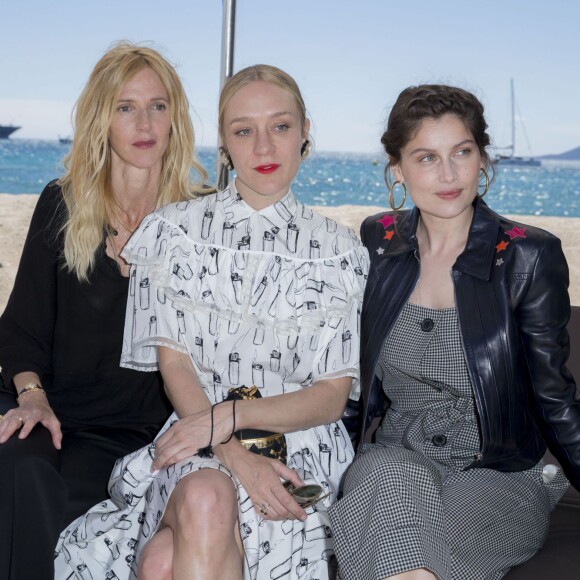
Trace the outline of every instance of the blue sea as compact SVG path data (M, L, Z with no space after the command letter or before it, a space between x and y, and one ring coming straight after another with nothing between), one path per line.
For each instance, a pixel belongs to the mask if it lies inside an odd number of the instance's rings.
M500 213L555 216L580 217L580 162L544 161L541 167L498 167L494 181L486 199L493 208ZM387 191L383 179L384 159L381 155L315 152L302 166L293 187L294 191L304 204L334 206L345 204L387 206ZM61 175L63 171L61 161L71 145L63 145L56 141L9 139L0 141L0 193L39 193L47 182ZM211 183L215 182L216 152L212 149L201 149L200 154L202 162L209 172Z

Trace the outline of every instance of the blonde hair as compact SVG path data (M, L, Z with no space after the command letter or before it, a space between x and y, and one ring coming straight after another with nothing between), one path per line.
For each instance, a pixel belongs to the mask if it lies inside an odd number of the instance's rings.
M225 110L230 100L240 89L249 84L256 81L263 81L270 82L291 93L295 100L299 111L301 126L304 127L307 116L306 107L300 90L296 82L289 74L278 68L270 65L258 64L240 70L225 83L220 94L218 116L218 126L220 137L224 140L224 122Z
M66 173L59 181L68 213L67 219L62 228L64 235L64 256L67 268L75 273L80 281L87 281L95 262L96 253L103 240L103 233L109 222L115 202L110 188L111 166L111 150L108 139L108 133L118 96L126 83L143 69L150 68L156 73L168 93L171 115L171 132L167 149L163 157L159 190L156 207L196 197L208 191L202 186L207 179L207 173L196 157L194 151L194 132L189 113L189 104L182 84L172 65L154 49L125 42L120 42L107 51L95 66L75 106L73 145L64 162ZM198 174L198 181L192 181L190 175L191 168Z

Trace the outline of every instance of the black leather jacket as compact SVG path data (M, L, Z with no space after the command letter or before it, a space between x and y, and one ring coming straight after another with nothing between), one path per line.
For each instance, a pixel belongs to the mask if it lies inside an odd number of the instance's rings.
M558 238L542 230L513 222L496 214L480 199L475 200L473 218L465 250L458 258L451 271L461 336L479 418L481 450L469 468L482 467L505 471L518 471L533 467L544 454L546 443L561 463L567 476L576 488L580 488L580 403L573 378L566 367L569 351L569 339L566 327L570 314L567 264ZM375 372L382 345L413 290L419 275L419 255L415 233L419 216L418 209L403 212L380 214L367 218L361 228L361 236L371 255L371 264L364 300L361 323L361 382L364 419L363 436L373 417L382 415L387 403ZM396 224L389 224L390 216L396 216Z

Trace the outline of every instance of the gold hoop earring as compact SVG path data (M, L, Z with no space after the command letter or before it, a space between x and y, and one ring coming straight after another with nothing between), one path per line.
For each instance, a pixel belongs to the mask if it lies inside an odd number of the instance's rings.
M488 192L490 184L489 176L485 168L482 167L481 170L483 172L485 180L485 187L483 192L481 193L478 192L477 194L479 198L483 198ZM480 181L481 181L481 177L480 175L479 181ZM479 183L478 181L478 186L479 188Z
M304 160L307 158L310 153L312 149L312 145L309 139L306 139L303 143L301 149L301 159Z
M404 182L398 181L394 181L389 187L389 195L388 199L390 207L393 211L397 211L401 209L404 205L406 200L407 192L406 186L405 186ZM397 206L395 206L394 199L394 193L393 195L394 190L397 185L401 186L403 190L403 197L401 203Z
M220 163L224 166L230 171L234 170L234 166L230 156L223 146L220 146L218 150Z

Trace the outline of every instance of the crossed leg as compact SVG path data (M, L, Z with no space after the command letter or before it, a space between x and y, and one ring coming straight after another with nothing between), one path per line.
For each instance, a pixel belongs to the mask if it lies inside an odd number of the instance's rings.
M170 498L158 531L145 547L140 559L138 577L142 580L178 580L194 578L203 578L209 580L242 579L243 573L242 560L243 548L239 532L237 494L233 483L227 475L213 469L204 469L185 476L177 485Z

